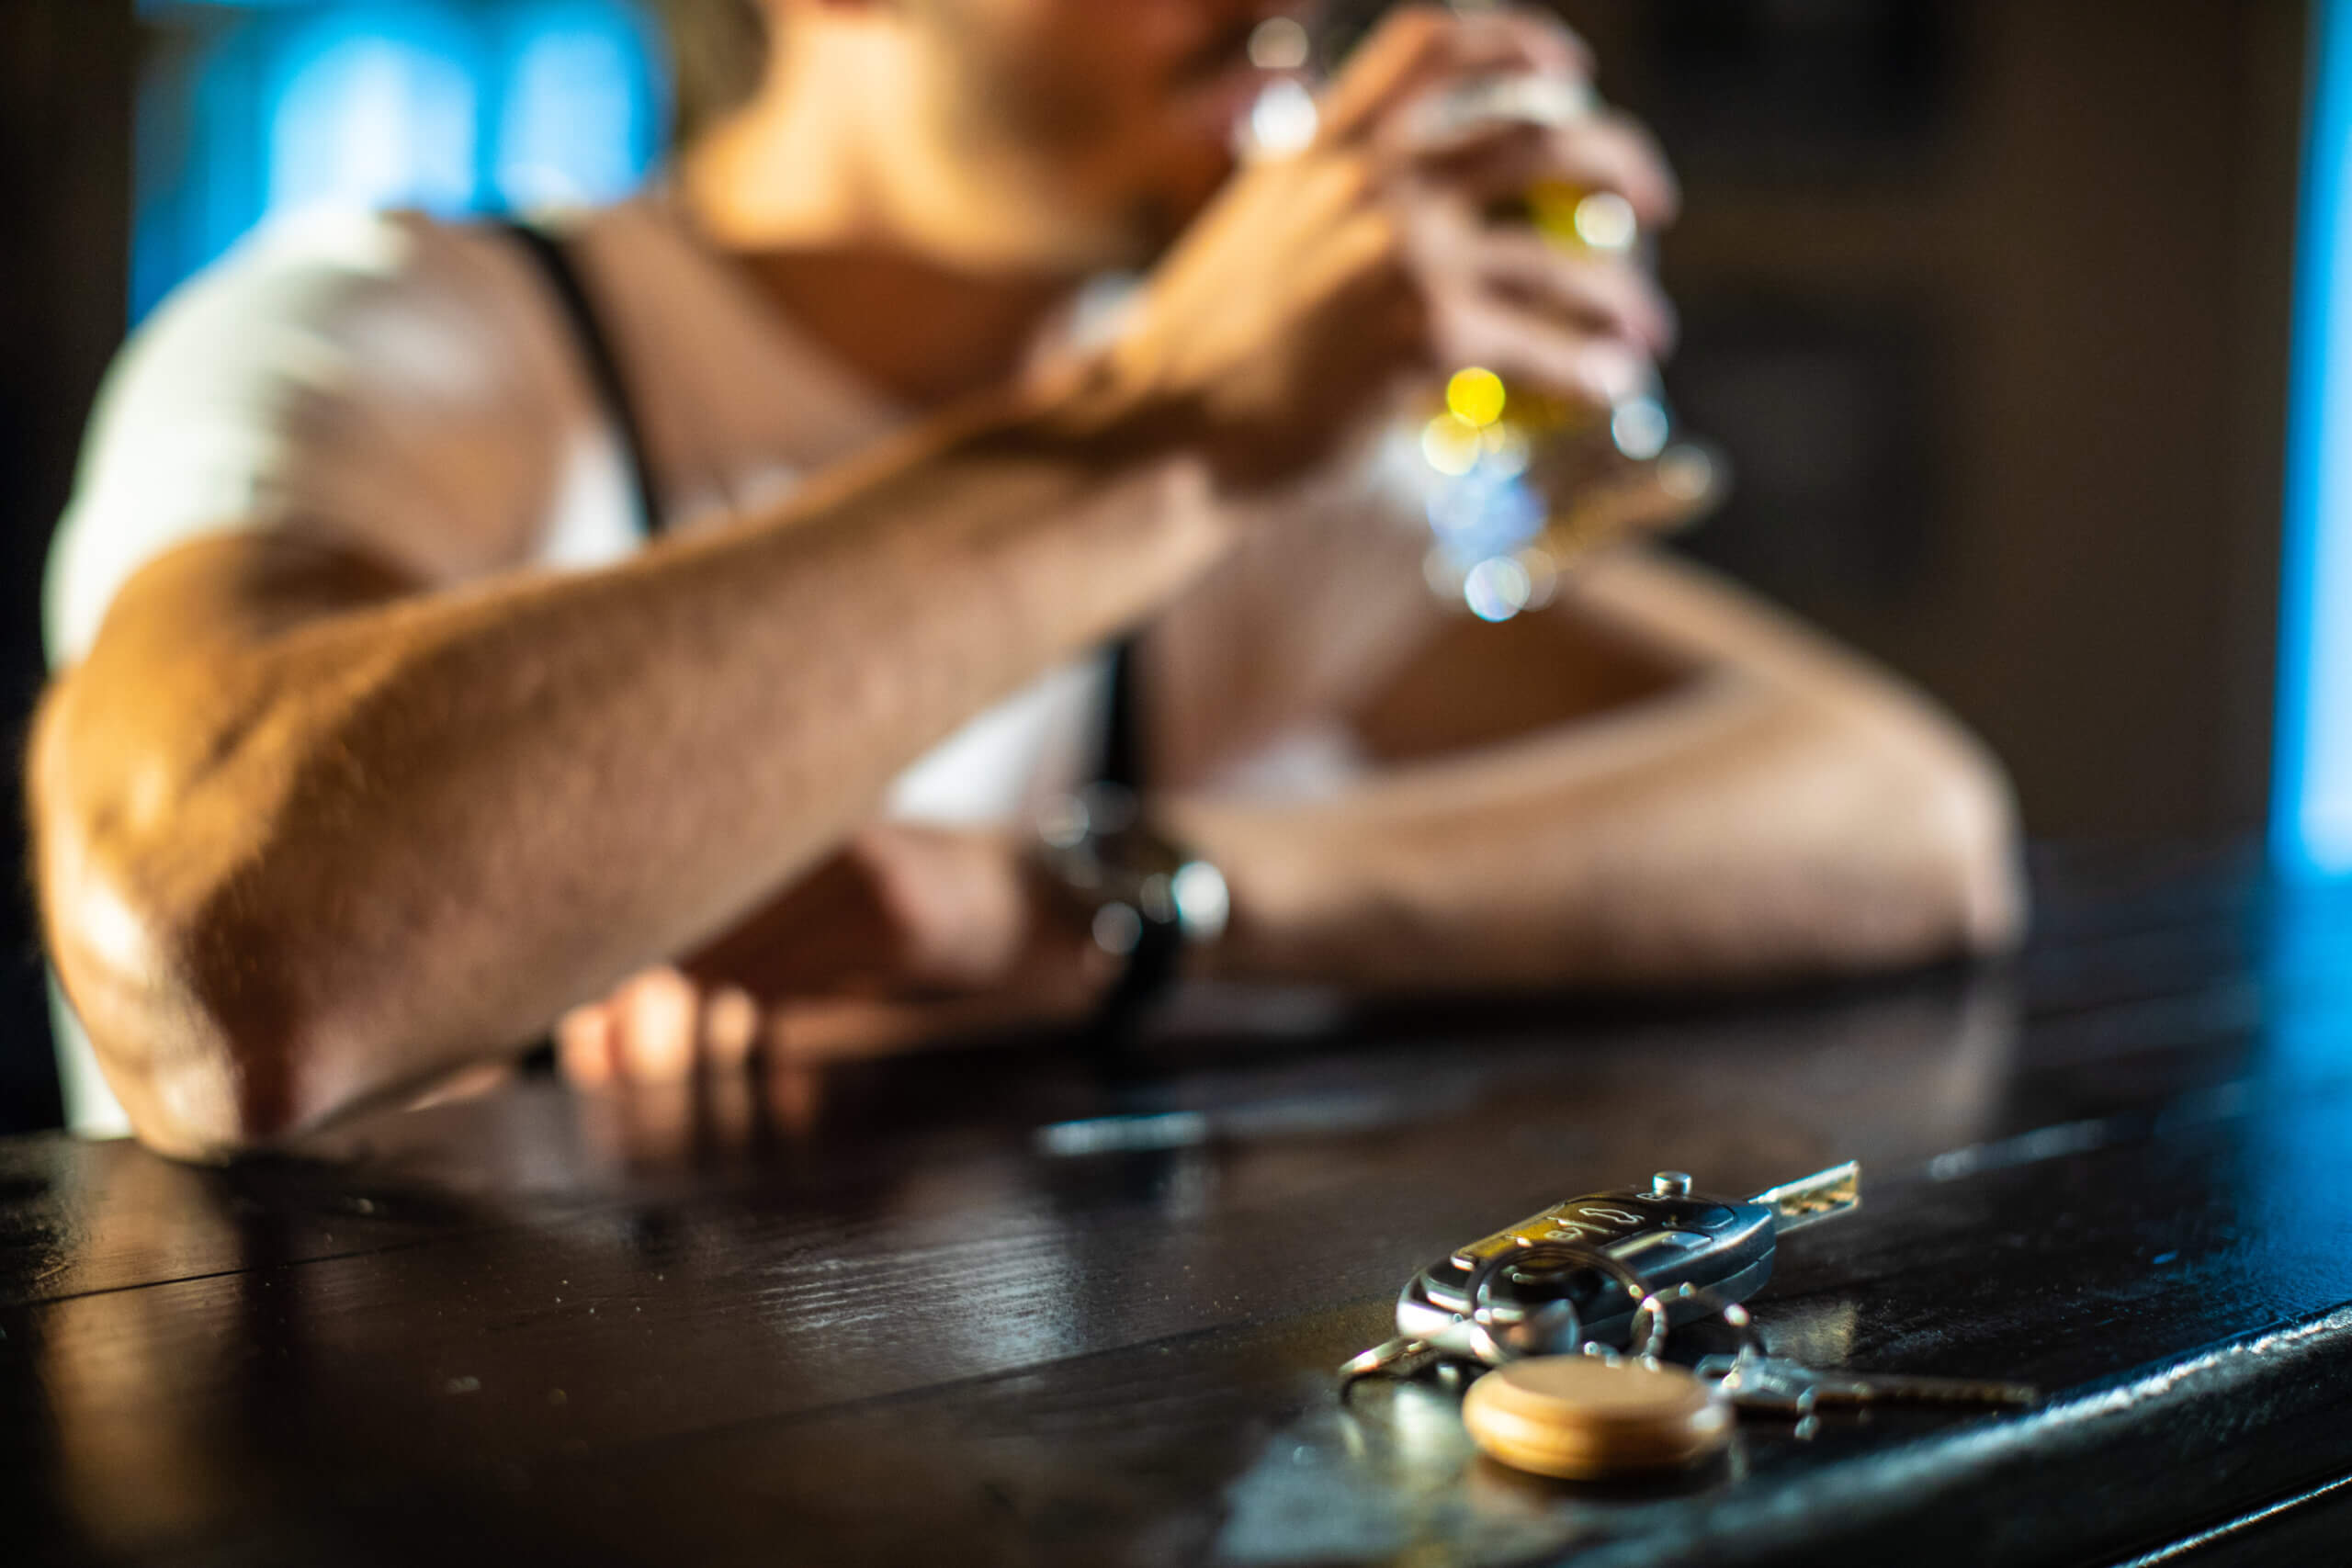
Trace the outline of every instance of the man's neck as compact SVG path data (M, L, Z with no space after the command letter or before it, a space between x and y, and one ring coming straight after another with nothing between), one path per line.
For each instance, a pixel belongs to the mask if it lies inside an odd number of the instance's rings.
M809 50L754 103L686 151L679 167L678 194L696 224L793 323L879 389L914 408L931 408L1019 377L1043 328L1080 279L1009 263L1001 239L976 221L956 221L975 193L944 187L938 170L907 130L908 117L875 114L873 105L912 91L900 77L904 63L853 35L797 39Z
M1059 280L988 277L952 270L906 249L845 241L832 245L806 243L759 248L729 247L730 253L759 290L805 335L813 339L867 382L907 407L929 410L1020 377L1046 321L1069 296L1069 284Z

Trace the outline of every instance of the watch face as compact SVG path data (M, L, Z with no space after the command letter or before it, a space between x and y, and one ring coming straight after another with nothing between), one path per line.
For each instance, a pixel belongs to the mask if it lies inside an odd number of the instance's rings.
M1130 791L1098 785L1056 803L1039 816L1038 861L1085 919L1096 945L1114 956L1132 959L1154 931L1165 931L1171 945L1208 943L1223 934L1230 911L1229 889L1219 871L1144 821Z
M1188 942L1202 946L1221 939L1230 920L1230 889L1226 880L1214 863L1196 858L1187 860L1170 879L1178 921Z

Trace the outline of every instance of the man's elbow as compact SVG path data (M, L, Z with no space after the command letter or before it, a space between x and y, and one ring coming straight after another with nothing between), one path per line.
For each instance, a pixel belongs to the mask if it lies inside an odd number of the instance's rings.
M120 866L109 871L81 824L40 820L37 809L37 871L48 946L60 979L114 1092L141 1139L162 1152L186 1158L221 1158L270 1146L318 1118L322 1101L319 1020L307 1016L283 970L249 959L267 948L240 942L216 913L176 910L174 901L138 891L154 880Z
M1969 955L1991 955L2013 950L2026 933L2028 908L2019 827L2013 792L2006 772L1990 755L1973 746L1944 764L1933 786L1932 827L1925 847L1939 901L1948 908L1955 945Z
M51 948L62 980L107 1080L141 1142L180 1158L219 1160L273 1147L316 1119L305 1104L318 1098L311 1084L316 1053L300 1014L247 981L232 988L187 960L187 934L98 897L51 908Z
M98 1023L86 1024L94 1051L138 1139L155 1152L180 1159L214 1164L277 1148L300 1128L281 1094L254 1091L254 1061L234 1041L193 1029L174 1038L168 1025L158 1027L141 1021L135 1036Z
M1882 895L1901 910L1896 924L1906 928L1919 957L1986 956L2012 950L2024 935L2029 912L2015 795L2004 768L1982 744L1938 715L1911 713L1885 725L1872 739L1881 803L1879 849L1885 882Z
M304 999L331 994L306 976L300 910L248 884L260 863L250 835L206 829L219 815L192 801L170 759L145 732L107 723L107 710L70 679L51 689L34 720L26 773L39 897L49 953L107 1080L142 1142L178 1157L220 1158L275 1145L339 1109L325 1046L333 1022Z

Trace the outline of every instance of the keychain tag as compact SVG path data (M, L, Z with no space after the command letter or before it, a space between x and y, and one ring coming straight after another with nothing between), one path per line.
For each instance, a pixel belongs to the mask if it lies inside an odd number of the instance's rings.
M1466 1430L1484 1453L1516 1469L1565 1479L1591 1480L1689 1466L1713 1455L1728 1444L1733 1427L1733 1408L1713 1386L1678 1365L1555 1354L1514 1361L1479 1378L1465 1393L1461 1410Z

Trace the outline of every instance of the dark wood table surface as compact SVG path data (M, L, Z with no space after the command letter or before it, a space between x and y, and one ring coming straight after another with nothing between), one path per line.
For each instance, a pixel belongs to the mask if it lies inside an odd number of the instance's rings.
M2248 852L2075 851L2041 856L2039 935L2018 963L1821 993L1667 1006L1554 1001L1345 1010L1306 996L1222 1023L1211 997L1136 1076L1112 1080L1040 1042L856 1066L663 1100L582 1100L546 1081L353 1128L313 1154L216 1170L174 1166L127 1144L40 1136L0 1143L0 1562L155 1564L792 1563L2119 1562L2324 1562L2352 1556L2352 897L2266 884ZM1867 1166L1864 1209L1789 1238L1755 1313L1778 1346L1827 1364L2034 1380L2050 1396L2035 1410L1746 1421L1726 1460L1642 1488L1541 1483L1476 1456L1442 1389L1381 1385L1340 1405L1330 1369L1388 1331L1394 1292L1419 1262L1558 1198L1679 1167L1719 1192L1742 1192L1852 1155Z

